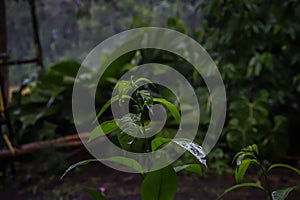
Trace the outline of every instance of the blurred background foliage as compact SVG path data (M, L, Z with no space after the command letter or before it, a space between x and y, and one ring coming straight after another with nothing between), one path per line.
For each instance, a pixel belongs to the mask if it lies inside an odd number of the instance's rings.
M20 90L12 97L12 113L19 142L26 142L52 138L76 132L72 121L71 104L72 85L79 66L89 51L96 45L110 36L130 28L149 26L167 27L189 35L205 47L219 68L226 88L228 102L228 109L225 127L215 150L209 155L208 162L219 173L223 172L225 163L242 147L257 143L263 154L271 160L278 160L287 155L300 156L299 140L300 108L300 53L299 49L300 33L300 1L294 0L281 1L277 0L268 1L258 0L243 1L233 0L205 0L201 1L157 0L63 0L57 1L44 0L36 2L45 66L52 66L38 76L34 66L21 65L10 67L10 85L22 85ZM151 49L146 49L124 55L115 61L100 82L101 90L97 90L96 109L100 108L109 97L112 88L121 73L137 65L154 61L171 66L180 71L193 85L198 96L202 113L198 137L196 139L200 144L208 127L210 116L211 97L200 75L195 72L190 64L177 56ZM28 58L34 55L31 26L23 26L31 23L27 1L7 0L7 9L8 47L11 58Z

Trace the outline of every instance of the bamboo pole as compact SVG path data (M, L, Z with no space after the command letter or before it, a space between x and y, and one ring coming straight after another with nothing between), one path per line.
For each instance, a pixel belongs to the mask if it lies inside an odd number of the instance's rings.
M61 148L78 147L83 145L81 140L80 138L84 138L88 139L90 133L81 133L80 136L78 134L70 135L55 139L47 141L35 142L22 145L18 148L14 148L14 155L12 155L9 149L4 149L0 150L0 158L10 157L15 156L23 155L33 153L39 150L48 145L51 145L56 148ZM100 143L103 140L99 139Z

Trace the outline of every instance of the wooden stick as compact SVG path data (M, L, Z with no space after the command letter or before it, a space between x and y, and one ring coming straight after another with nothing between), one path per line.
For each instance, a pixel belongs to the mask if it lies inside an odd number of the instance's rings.
M3 138L5 142L8 147L9 151L10 151L11 155L15 155L15 151L7 135L5 134L3 134Z
M17 65L24 64L28 64L36 62L38 62L38 59L36 58L33 58L31 59L14 60L11 60L6 62L0 63L0 68L1 66L12 65Z
M14 155L12 155L9 149L6 149L0 150L0 158L23 155L36 152L42 148L47 145L53 145L53 147L58 148L78 147L83 145L81 140L79 139L81 138L88 139L89 135L89 133L81 133L79 138L79 134L70 135L63 137L47 141L35 142L22 145L21 146L20 148L14 148Z

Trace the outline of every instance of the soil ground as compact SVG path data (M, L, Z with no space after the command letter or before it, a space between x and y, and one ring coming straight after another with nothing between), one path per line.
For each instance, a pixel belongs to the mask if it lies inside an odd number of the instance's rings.
M5 184L0 191L0 199L6 200L32 199L51 200L55 199L62 200L86 200L91 199L86 192L81 189L81 186L89 187L97 190L101 187L105 188L105 195L112 200L140 200L140 187L142 180L142 176L138 174L133 174L121 172L112 169L105 166L100 163L93 163L76 169L72 171L62 180L59 179L63 171L59 171L56 175L51 175L51 169L44 170L40 167L43 165L23 158L22 162L16 167L17 173L14 178L8 177ZM202 177L189 173L184 173L180 172L178 176L178 191L175 200L198 200L203 199L207 200L216 199L226 188L235 184L233 176L227 175L220 177ZM276 169L270 176L271 184L273 188L277 188L286 187L299 184L300 176L294 173L284 169ZM266 199L265 193L257 189L249 188L244 188L231 192L222 199L234 200L259 199ZM68 159L72 163L89 158L89 155L82 149ZM300 200L300 191L294 191L286 198L289 200ZM250 171L254 175L246 177L250 180L256 180L256 175Z

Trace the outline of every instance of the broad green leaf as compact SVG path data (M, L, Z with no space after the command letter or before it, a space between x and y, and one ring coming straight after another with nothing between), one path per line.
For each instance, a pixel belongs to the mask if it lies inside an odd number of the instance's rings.
M108 120L110 121L106 121L102 123L98 126L90 133L88 141L89 142L95 139L96 138L107 134L110 133L118 128L118 126L116 122L116 120Z
M202 169L200 165L198 164L189 164L185 165L177 166L174 168L175 172L180 172L178 171L185 170L191 172L193 172L201 176L202 176Z
M144 180L143 179L142 186L142 200L173 200L177 190L178 182L176 173L171 165L156 171L149 172Z
M230 192L237 189L245 187L252 187L265 191L264 187L261 186L261 185L254 183L240 183L242 184L238 184L231 187L227 189L223 192L224 193L220 195L217 200L221 199L221 197Z
M124 150L130 151L133 143L133 142L137 139L135 138L143 133L140 126L137 124L140 122L141 118L140 114L128 113L119 120L119 126L121 130L121 131L117 136L119 142L121 146Z
M61 86L65 85L64 80L63 82L64 76L62 74L55 72L50 68L49 70L45 71L41 74L39 78L40 83L41 84L37 83L37 88L42 86L43 87L51 85L53 85L53 83L55 83L59 86Z
M188 151L198 159L198 161L207 167L206 163L206 159L204 159L206 155L202 147L195 143L189 140L182 138L178 139L173 139L172 142L173 142L180 146Z
M109 200L101 194L101 192L95 190L82 186L81 185L81 189L85 191L91 196L93 200Z
M174 118L179 124L181 120L181 118L180 114L176 106L170 102L165 99L159 98L153 98L153 101L156 102L160 103L167 107L167 108L170 112Z
M163 145L170 142L172 140L168 138L157 137L151 141L151 147L152 151L155 151L156 150Z
M295 172L299 175L300 175L300 170L296 168L286 164L284 164L278 163L280 164L275 164L271 165L268 169L268 171L272 170L274 168L279 168L277 167L285 168L289 169Z
M288 196L290 192L296 189L300 190L298 189L300 189L300 185L298 185L296 186L290 187L282 189L277 190L272 192L271 194L272 196L272 200L285 200L287 196Z
M253 159L245 159L241 161L240 165L236 168L235 173L235 178L237 183L241 181L243 178L250 164L257 163L257 161Z
M140 122L141 118L140 114L129 113L125 115L120 119L118 120L119 126L122 131L131 135L136 136L141 133L140 126L137 124Z
M108 158L104 159L100 159L100 161L108 161L124 165L131 168L132 169L133 169L137 172L143 174L144 172L144 171L141 165L135 160L130 158L119 156L115 156Z
M120 145L123 150L130 151L133 143L135 139L135 137L124 132L121 132L117 134L117 138L119 143L120 143Z
M74 61L64 61L55 64L49 68L50 70L51 71L59 73L60 75L64 75L72 77L76 77L78 71L81 65Z

